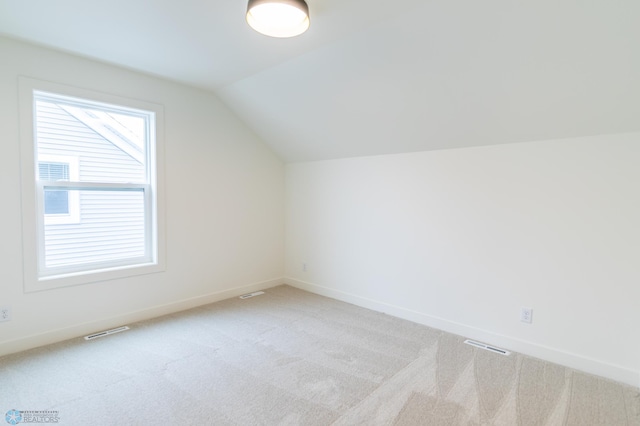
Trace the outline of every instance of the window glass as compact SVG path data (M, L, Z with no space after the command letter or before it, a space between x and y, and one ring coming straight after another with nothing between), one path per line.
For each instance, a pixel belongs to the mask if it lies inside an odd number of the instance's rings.
M44 211L45 215L56 215L63 214L68 215L70 211L69 206L69 196L68 191L62 190L48 190L44 192ZM63 163L47 163L39 162L39 176L40 180L51 181L69 181L69 164Z

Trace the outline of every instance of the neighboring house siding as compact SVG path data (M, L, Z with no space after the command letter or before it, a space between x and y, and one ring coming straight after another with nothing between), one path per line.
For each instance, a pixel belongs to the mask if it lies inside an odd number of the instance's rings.
M144 206L142 193L134 192L79 191L79 206L80 210L79 223L69 224L46 224L45 229L45 248L48 267L68 264L70 257L82 258L84 262L93 262L144 255ZM140 163L56 104L48 102L38 101L36 105L38 117L37 134L39 155L58 155L78 157L79 181L139 182L144 180L145 169Z

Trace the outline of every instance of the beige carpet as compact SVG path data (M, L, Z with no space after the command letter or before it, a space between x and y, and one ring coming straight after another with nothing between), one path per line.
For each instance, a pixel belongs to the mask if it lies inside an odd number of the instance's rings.
M0 409L2 418L9 409L28 411L54 411L60 425L496 425L640 425L640 390L517 354L506 357L465 345L460 337L285 286L267 290L264 295L244 300L232 299L166 317L131 325L132 330L88 342L81 338L0 358Z

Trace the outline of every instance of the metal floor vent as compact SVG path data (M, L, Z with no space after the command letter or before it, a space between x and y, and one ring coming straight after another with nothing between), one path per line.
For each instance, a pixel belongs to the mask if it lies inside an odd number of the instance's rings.
M261 295L266 293L263 291L259 291L251 293L249 293L238 297L241 299L245 299Z
M85 336L84 339L86 340L90 340L109 335L125 331L131 329L127 326L124 326L116 328L100 332Z
M506 356L510 356L510 352L500 348L498 348L482 343L471 340L465 340L464 343L478 348L486 350Z

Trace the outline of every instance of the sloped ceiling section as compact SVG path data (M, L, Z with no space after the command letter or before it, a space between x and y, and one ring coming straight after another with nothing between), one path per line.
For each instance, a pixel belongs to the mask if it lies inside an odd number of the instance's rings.
M640 2L636 0L536 1L478 0L308 0L312 15L312 28L300 37L284 40L267 38L250 30L243 20L247 0L202 1L198 0L113 0L109 2L89 2L82 0L0 0L0 34L33 42L190 84L219 94L238 115L286 161L304 161L484 145L557 138L640 131Z
M635 131L640 130L640 2L593 2L430 1L355 34L224 87L220 95L278 152L289 162L439 149Z

